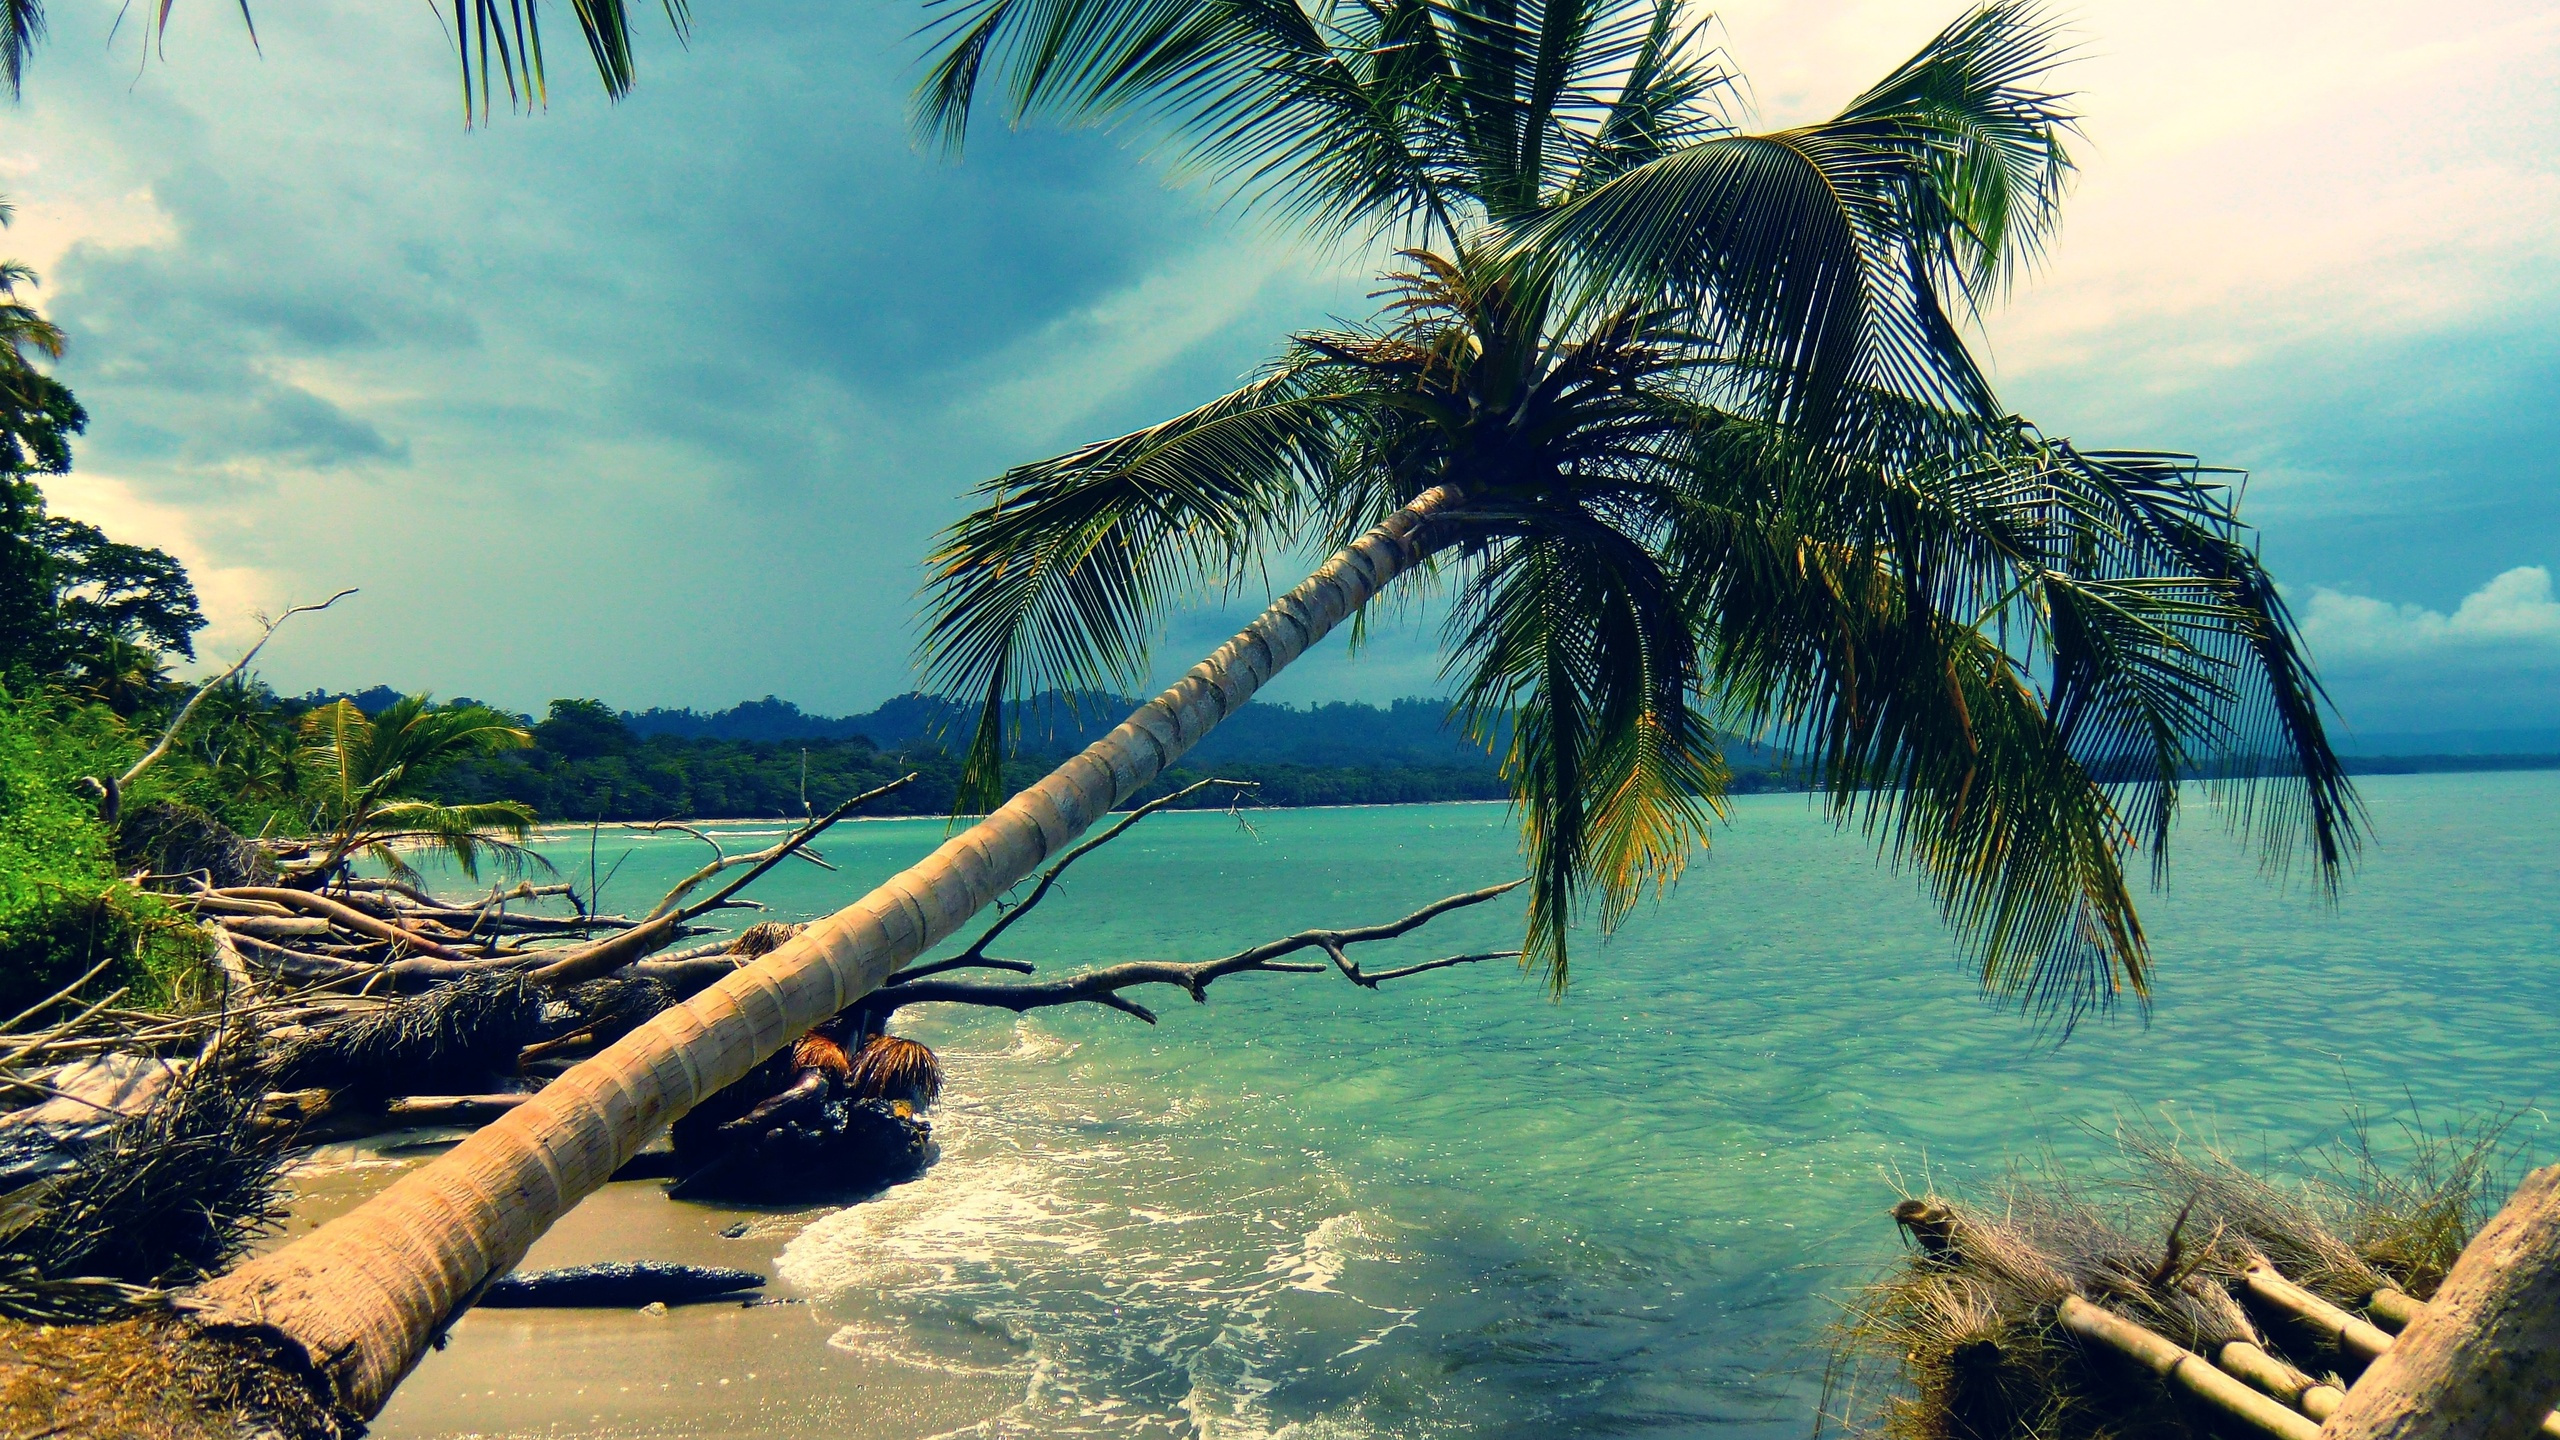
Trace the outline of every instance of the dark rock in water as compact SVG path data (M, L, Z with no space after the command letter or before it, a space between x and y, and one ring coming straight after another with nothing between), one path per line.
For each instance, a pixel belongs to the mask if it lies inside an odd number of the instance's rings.
M766 1201L813 1200L858 1193L919 1174L932 1157L931 1126L895 1102L828 1095L792 1109L750 1133L723 1132L716 1123L686 1130L681 1121L674 1139L679 1158L694 1165L669 1193L686 1198L722 1197Z
M263 847L232 830L198 807L179 802L161 801L140 807L124 815L118 828L116 847L120 866L126 870L143 869L159 875L205 874L214 887L276 884L277 872L273 859Z
M477 1304L485 1308L581 1307L636 1308L653 1303L674 1304L697 1300L725 1298L765 1286L767 1277L748 1271L665 1263L603 1263L599 1264L511 1275L491 1283Z

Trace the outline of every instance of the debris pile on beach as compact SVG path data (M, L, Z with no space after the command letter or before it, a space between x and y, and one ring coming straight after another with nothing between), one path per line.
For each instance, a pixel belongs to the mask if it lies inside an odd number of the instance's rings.
M2435 1135L2409 1130L2398 1163L2381 1161L2361 1126L2348 1154L2292 1182L2253 1173L2219 1152L2144 1130L2125 1134L2123 1172L2098 1182L2020 1173L1977 1201L1915 1195L1893 1210L1908 1247L1893 1271L1853 1296L1835 1334L1824 1404L1825 1425L1877 1440L2200 1440L2209 1435L2311 1440L2358 1375L2414 1320L2502 1194L2502 1126L2487 1123Z

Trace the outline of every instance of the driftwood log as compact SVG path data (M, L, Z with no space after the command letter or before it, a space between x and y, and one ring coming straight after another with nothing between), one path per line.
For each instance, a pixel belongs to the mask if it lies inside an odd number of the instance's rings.
M666 1263L642 1262L598 1264L514 1274L491 1283L477 1302L480 1308L634 1308L654 1304L672 1305L732 1297L766 1286L767 1277L750 1271Z

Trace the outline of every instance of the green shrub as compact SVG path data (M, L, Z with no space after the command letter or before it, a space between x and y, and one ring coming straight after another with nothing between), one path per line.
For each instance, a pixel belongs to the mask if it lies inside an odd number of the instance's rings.
M170 1006L194 994L208 953L201 932L163 900L122 882L116 875L113 838L75 783L114 757L109 735L80 711L60 711L40 698L18 699L0 691L0 1018L17 1014L111 956L115 961L90 993L129 986L128 1004Z

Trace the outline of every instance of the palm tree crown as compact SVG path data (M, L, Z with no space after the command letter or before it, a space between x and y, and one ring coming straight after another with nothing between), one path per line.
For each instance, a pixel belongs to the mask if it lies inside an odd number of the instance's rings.
M414 846L449 856L466 876L476 877L479 858L490 851L512 861L526 856L519 843L531 833L535 815L521 802L503 800L449 805L416 794L436 767L454 761L528 746L532 736L515 718L475 705L436 707L422 694L405 697L370 718L350 700L342 699L309 710L300 722L304 743L300 764L319 792L315 810L318 858L304 873L319 883L334 878L339 867L358 854L373 859L397 878L416 881L416 874L394 847Z
M1296 0L970 0L953 10L920 120L955 142L981 82L1000 82L1016 115L1058 112L1169 123L1212 175L1329 233L1410 243L1371 325L1303 335L1247 386L1173 420L1006 473L938 549L926 658L934 678L985 698L969 770L980 800L992 791L1010 703L1039 690L1135 681L1163 608L1321 534L1339 543L1437 486L1458 493L1428 521L1461 711L1487 739L1511 721L1506 759L1531 861L1528 952L1561 985L1574 918L1616 922L1648 887L1676 877L1721 810L1720 729L1785 747L1841 823L1863 823L1892 857L1916 867L1970 943L1988 988L2070 1012L2146 983L2147 949L2123 870L2134 851L2160 864L2184 778L2230 776L2275 861L2306 847L2331 880L2355 846L2355 802L2323 735L2318 688L2285 610L2215 476L2184 456L2083 452L2002 411L1964 345L1959 325L2042 241L2069 167L2052 29L2028 6L1995 3L1963 19L1828 123L1747 136L1725 118L1732 81L1667 0L1374 0L1310 8Z

